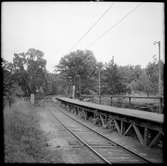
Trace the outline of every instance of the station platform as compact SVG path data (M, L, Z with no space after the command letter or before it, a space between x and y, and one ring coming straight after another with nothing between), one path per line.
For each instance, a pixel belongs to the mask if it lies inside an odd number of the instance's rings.
M93 128L92 129L97 131L101 133L118 144L119 144L124 147L134 152L135 153L140 155L146 159L152 162L153 163L163 163L163 150L159 148L150 148L142 145L135 139L129 136L125 136L118 134L120 133L110 131L110 129L106 129L102 127L99 127L93 124L89 121L84 121L86 120L82 119L77 118L77 120L83 123L89 127ZM65 113L74 118L76 118L76 116L71 113L70 113L67 111L65 111ZM60 107L58 108L62 111L64 111L65 110Z

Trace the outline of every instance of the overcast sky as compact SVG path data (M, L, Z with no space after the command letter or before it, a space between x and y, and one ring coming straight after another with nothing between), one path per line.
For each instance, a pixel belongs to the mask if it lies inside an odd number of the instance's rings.
M81 37L111 5L113 5L110 9L98 23L72 50L81 49L90 49L94 54L97 60L103 62L107 62L112 59L113 55L115 62L119 65L136 65L138 64L144 67L151 61L154 54L158 57L158 45L153 45L153 41L161 41L161 57L164 61L164 3L138 2L61 2L2 2L2 25L1 23L2 30L2 57L11 62L14 53L25 52L30 48L35 48L44 52L44 57L47 61L47 70L53 73L54 66L58 64L61 57L69 53L69 52L72 47ZM118 24L119 20L123 18L127 13L135 8L137 4L142 4L132 12ZM108 33L98 40L96 39L113 25L115 25ZM91 42L96 41L94 44Z

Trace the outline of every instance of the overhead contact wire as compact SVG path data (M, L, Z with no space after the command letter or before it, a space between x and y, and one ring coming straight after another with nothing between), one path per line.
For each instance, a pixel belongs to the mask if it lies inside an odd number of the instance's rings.
M112 30L117 26L124 20L132 13L140 6L143 4L141 3L137 5L125 15L116 23L113 25L108 29L104 32L98 37L90 44L88 45L89 47L93 45L94 44L104 36Z
M104 11L104 12L97 20L88 30L87 32L86 30L86 34L85 32L81 37L73 46L70 50L71 50L77 46L82 39L83 41L83 37L84 39L88 34L98 23L109 11L113 6L115 4L113 3L109 8Z

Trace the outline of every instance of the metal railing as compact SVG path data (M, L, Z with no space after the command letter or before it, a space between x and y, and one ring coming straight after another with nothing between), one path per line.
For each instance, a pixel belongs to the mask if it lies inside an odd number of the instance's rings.
M133 104L132 101L132 99L141 99L150 100L151 99L158 100L159 106L159 111L157 112L162 113L163 111L164 103L163 105L164 101L164 98L161 96L158 97L154 96L150 97L152 96L148 97L144 96L133 96L119 95L112 95L111 97L110 95L111 101L111 106L113 101L113 98L117 98L122 99L128 98L128 103L129 105ZM149 106L145 106L142 108L146 108Z
M101 102L99 102L99 96L97 95L81 95L81 100L88 101L92 102L97 103L114 106L123 107L133 108L147 111L154 112L163 113L164 102L164 98L161 96L149 96L151 97L144 96L139 96L121 95L102 95L101 98ZM145 99L144 100L144 101L141 100Z

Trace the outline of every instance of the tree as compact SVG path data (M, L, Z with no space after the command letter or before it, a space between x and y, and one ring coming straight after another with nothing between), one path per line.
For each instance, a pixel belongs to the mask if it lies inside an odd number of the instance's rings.
M125 93L127 91L127 87L126 86L123 82L121 75L119 72L117 65L112 61L109 62L109 63L105 65L104 75L103 82L105 83L105 87L103 87L103 93L116 94Z
M35 91L40 89L40 87L44 88L46 85L46 61L47 60L43 59L44 53L42 51L34 49L29 49L27 53L26 52L27 67L27 71L29 75L29 85L31 92L36 93L34 92L37 92Z
M61 87L64 87L64 82L60 75L59 74L51 73L48 72L46 77L47 79L46 78L47 82L47 86L46 88L47 94L65 94L64 90L65 89Z
M130 85L133 90L136 91L141 91L146 93L148 97L150 95L151 91L151 83L147 75L145 70L144 69L137 80L133 80Z
M72 84L77 86L76 82L76 78L78 74L80 78L80 87L81 93L85 93L89 94L90 93L89 89L94 89L94 85L95 81L93 78L94 74L95 76L96 68L96 60L92 52L88 50L82 51L84 50L78 50L73 52L61 58L59 65L56 66L56 71L58 71L64 78L68 83L71 79L71 82Z
M150 94L152 90L151 86L151 82L148 77L145 70L144 70L142 74L140 75L139 80L139 84L141 88L141 90L145 92L147 95L148 97L149 95Z
M12 75L13 67L12 63L9 62L4 59L2 59L2 63L3 75L3 82L4 92L4 96L10 96L13 90L15 82Z
M35 49L31 48L25 53L16 53L14 54L13 63L13 69L15 81L20 85L26 96L29 96L31 92L32 93L36 93L36 91L42 88L45 89L46 85L46 60L44 59L43 58L44 55L42 51Z
M20 53L16 54L15 52L13 59L13 75L15 80L21 87L27 97L28 94L30 94L30 88L28 84L29 80L28 72L26 70L27 66L26 65L27 61L26 63L26 57L25 53Z
M146 73L151 83L150 85L151 87L151 92L154 94L158 94L158 89L159 79L158 81L159 73L159 69L158 62L157 64L154 60L154 62L150 62L147 66L146 69ZM163 88L163 73L164 65L162 61L160 61L161 71L161 75L162 81L161 79L162 86Z
M140 65L130 66L132 65L128 65L126 66L119 66L118 69L121 76L125 84L126 82L127 86L129 84L133 81L138 79L142 72L142 69Z
M14 96L22 94L22 91L18 91L21 90L18 88L20 88L15 80L13 76L13 64L9 62L2 58L3 80L3 95L4 99L3 101L5 105L5 101L8 101L9 102L9 106L11 106L11 104L12 104L14 100Z

